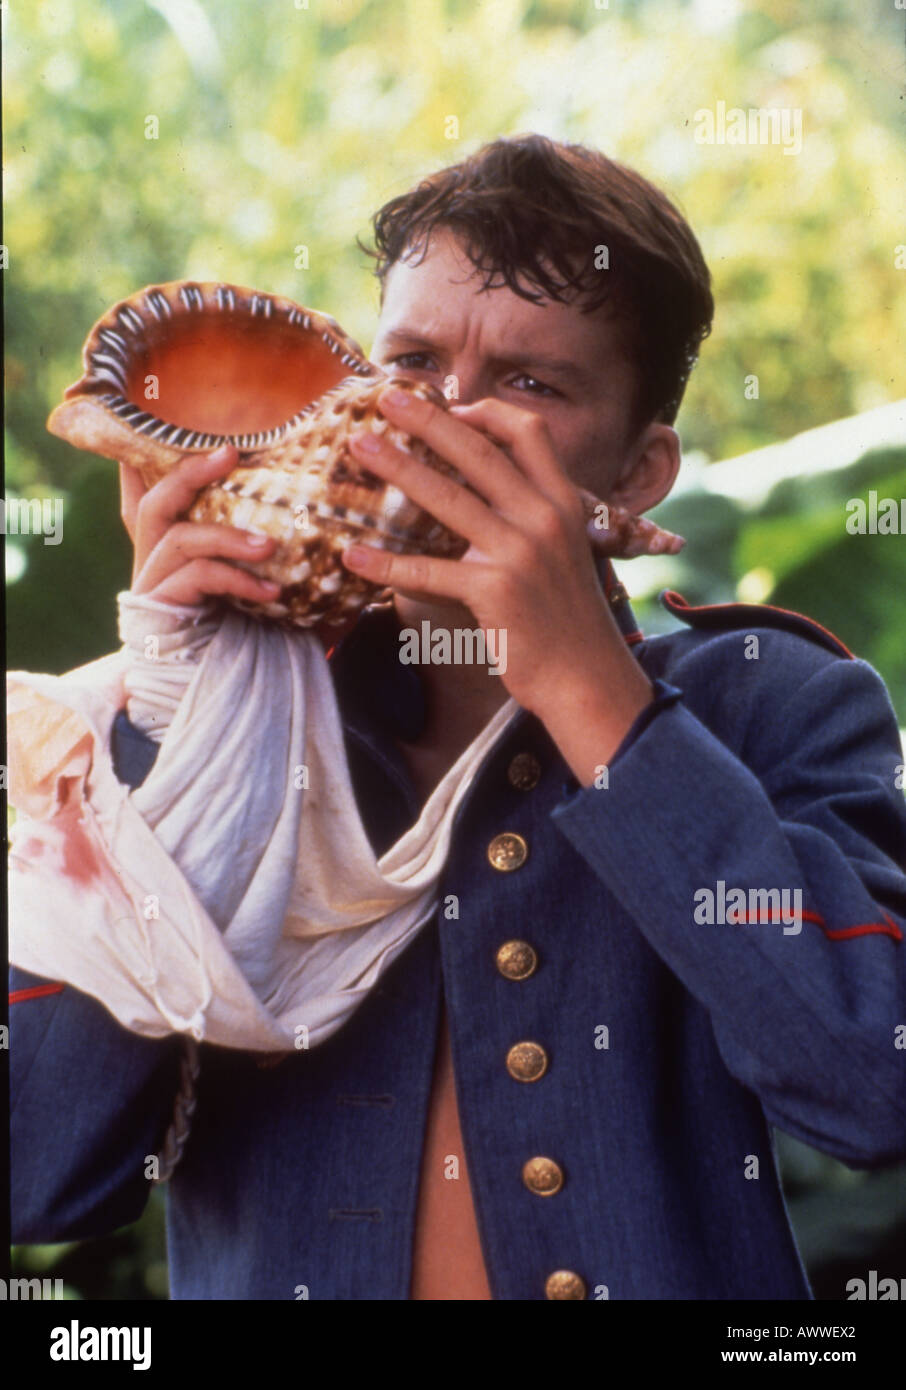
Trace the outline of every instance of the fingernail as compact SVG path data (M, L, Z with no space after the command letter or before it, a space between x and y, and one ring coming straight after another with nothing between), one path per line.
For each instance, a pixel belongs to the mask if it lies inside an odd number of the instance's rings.
M362 432L351 437L351 443L364 452L371 454L375 454L381 450L381 442L377 435L372 432Z
M265 581L260 581L263 589L270 594L275 595L280 593L282 587L278 582L263 580Z
M369 550L365 547L357 545L353 545L344 550L342 557L345 563L351 566L361 565L362 566L366 565L369 559Z
M268 536L255 533L249 533L246 538L249 545L257 547L262 547L268 544L271 538Z
M390 405L404 410L410 406L412 399L411 394L396 387L388 389L382 396L380 400L387 401Z

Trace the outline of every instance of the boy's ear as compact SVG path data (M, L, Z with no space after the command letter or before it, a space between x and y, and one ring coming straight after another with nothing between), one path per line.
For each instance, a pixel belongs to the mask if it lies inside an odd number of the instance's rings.
M652 423L643 430L631 445L624 466L610 492L608 500L625 507L635 515L641 515L664 499L672 488L680 466L681 452L679 437L674 427L661 423Z

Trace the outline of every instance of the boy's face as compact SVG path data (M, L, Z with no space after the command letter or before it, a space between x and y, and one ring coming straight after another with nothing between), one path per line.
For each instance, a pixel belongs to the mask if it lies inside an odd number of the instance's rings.
M451 399L451 404L468 404L483 398L497 398L540 414L547 423L560 464L572 481L606 501L614 499L640 512L660 499L635 495L632 480L643 438L654 433L676 438L669 426L649 426L632 437L630 423L634 375L621 344L618 330L606 311L584 315L577 304L548 300L537 306L505 287L484 291L478 274L448 228L433 232L426 257L417 264L399 260L386 276L383 303L371 358L386 370L393 366L413 377L431 381ZM672 483L675 467L663 481L662 496Z

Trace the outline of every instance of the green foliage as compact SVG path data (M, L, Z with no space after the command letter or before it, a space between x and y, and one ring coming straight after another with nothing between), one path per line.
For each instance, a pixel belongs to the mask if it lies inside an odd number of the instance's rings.
M906 590L906 548L901 534L853 534L847 528L853 498L867 500L871 490L881 498L906 499L906 449L873 450L847 468L784 480L774 487L763 505L754 513L732 498L700 489L687 491L663 503L656 513L660 523L688 538L686 550L671 565L670 583L692 603L747 601L746 577L757 576L757 599L806 614L832 630L855 654L871 663L886 680L902 723L906 723L906 648L903 600ZM635 605L646 630L663 630L666 625L651 598Z
M115 467L77 453L44 430L45 417L80 370L80 347L92 322L114 301L151 282L189 277L253 285L328 311L368 347L378 301L370 264L355 247L375 209L425 173L497 136L531 129L598 146L663 185L692 221L712 269L718 312L679 421L685 447L722 459L906 395L906 271L896 269L897 248L905 241L899 198L903 163L901 19L888 2L751 0L727 22L704 23L701 9L679 0L643 0L599 10L588 0L311 0L306 10L289 1L33 0L5 8L5 130L8 485L17 495L65 499L64 543L56 548L29 537L11 548L24 569L9 595L9 661L15 667L60 672L117 647L114 594L128 585L130 548L119 523ZM691 542L667 581L696 602L733 600L746 577L759 576L763 598L817 617L882 671L906 723L906 557L901 537L852 537L845 530L845 501L870 489L906 496L906 456L894 452L862 458L852 468L779 485L758 514L704 490L669 500L658 515ZM165 1297L163 1193L155 1189L141 1223L104 1241L15 1251L16 1270L60 1273L74 1297ZM694 113L717 104L802 109L804 146L796 157L775 146L698 145ZM806 1232L819 1232L835 1211L839 1165L797 1163L786 1156ZM874 1182L880 1230L895 1219L888 1188ZM809 1236L807 1256L817 1268L830 1252ZM295 267L299 245L309 248L308 270ZM759 377L758 399L746 399L749 375Z
M493 136L531 128L600 146L663 183L693 221L713 270L719 313L689 392L682 425L686 444L723 458L906 394L906 298L893 257L903 238L895 178L905 153L895 74L899 38L890 6L803 5L792 18L787 4L749 5L734 26L702 31L683 3L596 10L589 2L497 0L491 5L410 0L389 7L374 0L314 0L302 11L286 0L195 6L208 28L177 20L181 7L133 0L37 0L10 13L6 63L9 429L14 443L9 481L20 490L43 482L65 491L84 461L42 429L47 413L75 376L86 329L110 303L149 282L190 276L252 284L328 310L367 345L374 328L376 297L370 266L354 246L376 207L436 165L459 157ZM700 145L694 141L695 113L720 101L730 106L786 106L803 110L803 152L787 157L779 146ZM743 377L758 374L760 398L745 400ZM295 246L309 247L309 270L295 269ZM494 77L501 53L506 54L506 82ZM158 120L157 139L145 139L148 117ZM448 139L450 116L458 120L459 138Z
M112 484L117 472L114 465L85 455L66 502L62 544L48 545L40 535L16 538L27 560L26 578L15 587L8 615L8 648L10 664L17 669L42 670L61 673L118 648L115 593L130 586L132 548L119 517L118 493Z
M11 1270L14 1277L45 1277L63 1279L63 1298L87 1300L122 1299L132 1301L160 1300L168 1298L165 1228L165 1196L162 1188L153 1188L146 1209L139 1221L109 1236L95 1240L53 1245L13 1246L11 1254Z

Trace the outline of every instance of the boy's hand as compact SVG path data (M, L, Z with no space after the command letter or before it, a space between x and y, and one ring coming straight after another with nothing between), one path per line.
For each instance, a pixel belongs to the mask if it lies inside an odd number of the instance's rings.
M395 403L390 386L380 397L379 408L394 425L413 433L456 468L471 488L467 488L390 444L386 437L365 430L349 441L358 460L468 541L471 547L462 560L400 555L360 546L344 552L344 562L355 572L405 593L461 603L484 630L505 631L509 653L502 681L519 703L546 721L556 706L575 705L579 692L612 689L624 644L600 588L586 530L586 511L581 495L560 466L546 423L535 413L491 398L454 411L405 395L405 404Z
M232 526L192 522L183 519L198 492L209 483L230 473L237 466L239 455L235 447L226 445L210 453L186 455L170 474L147 490L135 468L120 463L121 517L135 548L131 591L177 605L202 604L207 598L231 595L258 602L272 600L280 593L281 585L260 579L228 561L253 563L271 554L276 541ZM328 650L341 640L358 620L358 612L343 623L330 625L322 622L310 629Z
M202 604L208 597L230 595L257 602L271 600L280 592L280 585L259 579L227 561L253 563L272 553L275 541L231 526L195 523L183 519L198 492L207 484L230 473L237 465L239 456L236 448L226 445L210 453L188 455L162 480L146 491L137 469L120 464L121 516L135 548L131 591L177 605Z
M357 574L405 593L461 603L485 632L494 629L507 641L506 670L499 662L499 677L516 701L541 719L582 785L592 785L598 767L606 763L654 692L650 681L628 651L600 587L586 531L585 509L580 494L560 466L546 423L534 413L492 398L450 411L407 395L402 406L387 398L393 387L384 392L378 406L392 423L422 439L472 486L468 489L375 434L376 450L362 447L367 431L349 441L358 460L471 543L462 560L400 555L361 546L346 549L342 559Z

